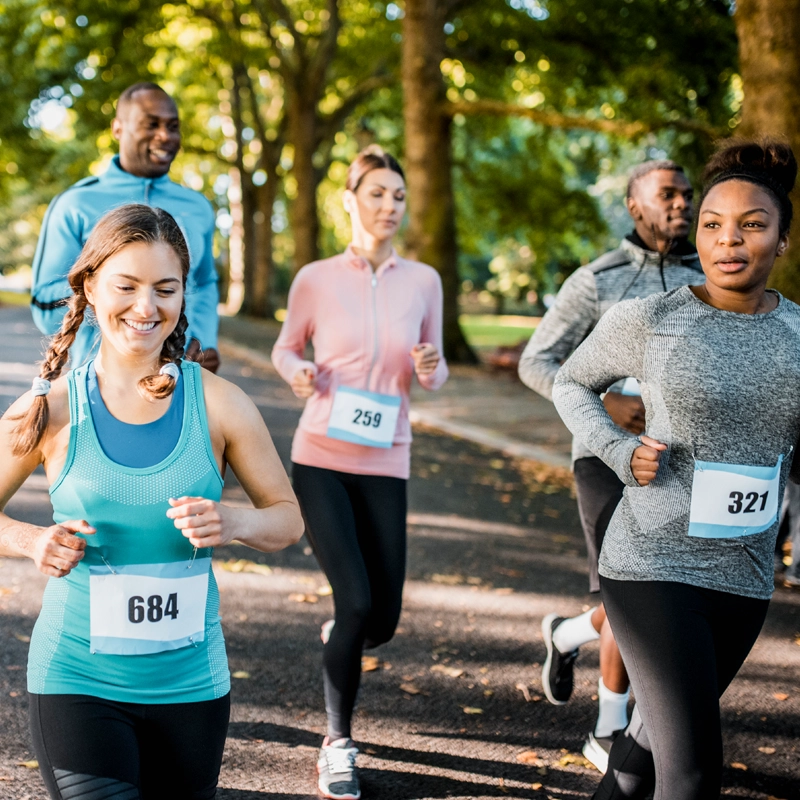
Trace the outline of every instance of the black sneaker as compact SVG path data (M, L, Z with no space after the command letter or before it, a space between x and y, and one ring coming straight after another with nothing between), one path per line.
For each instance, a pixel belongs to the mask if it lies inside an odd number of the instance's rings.
M584 757L603 774L607 772L610 750L615 740L623 730L617 730L609 737L596 737L594 733L590 733L583 747L582 752Z
M547 656L542 671L542 682L544 691L547 698L552 704L558 705L565 704L569 699L573 690L573 676L574 664L578 654L578 648L563 655L553 644L553 634L557 627L566 619L552 612L542 620L542 632L545 645L547 649Z

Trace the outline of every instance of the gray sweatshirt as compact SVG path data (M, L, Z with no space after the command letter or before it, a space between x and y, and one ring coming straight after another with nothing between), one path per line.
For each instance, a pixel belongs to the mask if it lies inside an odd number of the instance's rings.
M641 300L630 300L613 307L559 371L552 396L560 415L575 436L591 443L594 450L627 486L609 526L599 559L599 574L612 579L673 581L768 600L773 590L773 556L779 522L759 533L732 538L698 538L688 535L695 460L732 465L774 467L783 455L778 497L782 497L800 431L800 307L780 296L778 307L769 313L750 315L717 310L697 299L688 286ZM633 477L629 463L640 439L613 424L598 395L625 375L640 380L647 421L647 435L668 445L654 481L642 488ZM792 480L800 478L799 459Z
M564 283L552 307L548 310L522 354L519 366L520 379L530 388L552 401L553 383L560 366L594 328L603 314L615 304L627 298L645 297L685 285L703 283L705 279L696 254L661 256L624 239L619 247L572 274ZM591 457L594 453L577 438L573 440L572 459ZM621 391L621 385L613 389Z

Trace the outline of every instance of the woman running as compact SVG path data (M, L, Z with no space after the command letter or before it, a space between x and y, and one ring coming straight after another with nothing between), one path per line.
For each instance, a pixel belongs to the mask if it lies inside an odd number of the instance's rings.
M554 399L562 418L580 440L593 442L593 449L626 483L625 494L610 524L599 561L603 599L635 691L638 715L612 746L608 769L595 798L644 797L655 765L656 800L706 800L720 796L722 759L719 697L734 678L760 632L773 588L773 556L780 504L800 432L800 308L766 287L773 264L786 250L793 208L789 198L798 165L788 144L737 142L718 152L708 165L698 214L697 247L707 283L617 305L604 316L593 333L564 365L555 382ZM635 436L613 425L598 395L617 379L630 375L641 381L648 435ZM791 477L800 479L800 460Z
M219 615L219 595L211 568L212 548L236 540L262 551L276 551L300 539L303 521L286 475L256 406L237 387L183 359L185 340L184 294L190 254L178 225L166 211L141 205L126 205L106 215L96 226L68 277L73 293L61 330L52 339L31 390L13 404L0 423L0 509L41 463L49 481L55 524L45 529L0 515L0 555L29 557L49 579L30 645L28 679L32 736L42 775L52 798L59 800L204 800L215 796L229 716L230 681ZM92 311L102 337L96 360L59 378L87 308ZM226 465L232 469L256 508L233 508L219 503Z
M431 267L399 257L391 244L406 210L404 173L394 157L371 147L358 155L349 169L343 203L352 220L352 242L343 254L305 266L295 278L289 296L287 317L272 354L273 364L298 397L309 398L294 438L292 452L293 482L315 554L333 589L335 620L324 624L324 686L329 728L318 760L319 790L324 797L356 799L361 796L355 766L356 749L351 739L351 719L360 682L362 650L390 641L400 616L406 557L406 483L409 476L411 432L408 417L409 389L414 372L423 388L437 390L449 374L442 356L442 289L438 274ZM303 359L308 341L314 346L314 362Z

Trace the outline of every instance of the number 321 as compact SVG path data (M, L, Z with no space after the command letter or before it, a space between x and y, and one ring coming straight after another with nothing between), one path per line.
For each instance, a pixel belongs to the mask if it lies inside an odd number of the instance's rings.
M732 502L728 506L728 511L733 514L744 513L754 513L765 509L769 491L765 492L760 495L756 492L750 492L745 495L742 492L734 491L730 493L729 497ZM759 499L761 500L760 507L756 509L756 504ZM743 504L747 501L746 505Z

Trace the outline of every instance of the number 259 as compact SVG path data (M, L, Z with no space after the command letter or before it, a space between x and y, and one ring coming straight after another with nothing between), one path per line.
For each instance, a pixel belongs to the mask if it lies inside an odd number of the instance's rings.
M765 492L760 495L756 492L750 492L745 495L741 492L735 491L730 493L729 498L732 502L728 506L728 511L733 514L744 513L754 513L765 509L769 491ZM761 500L760 507L756 509L756 504L759 499Z

